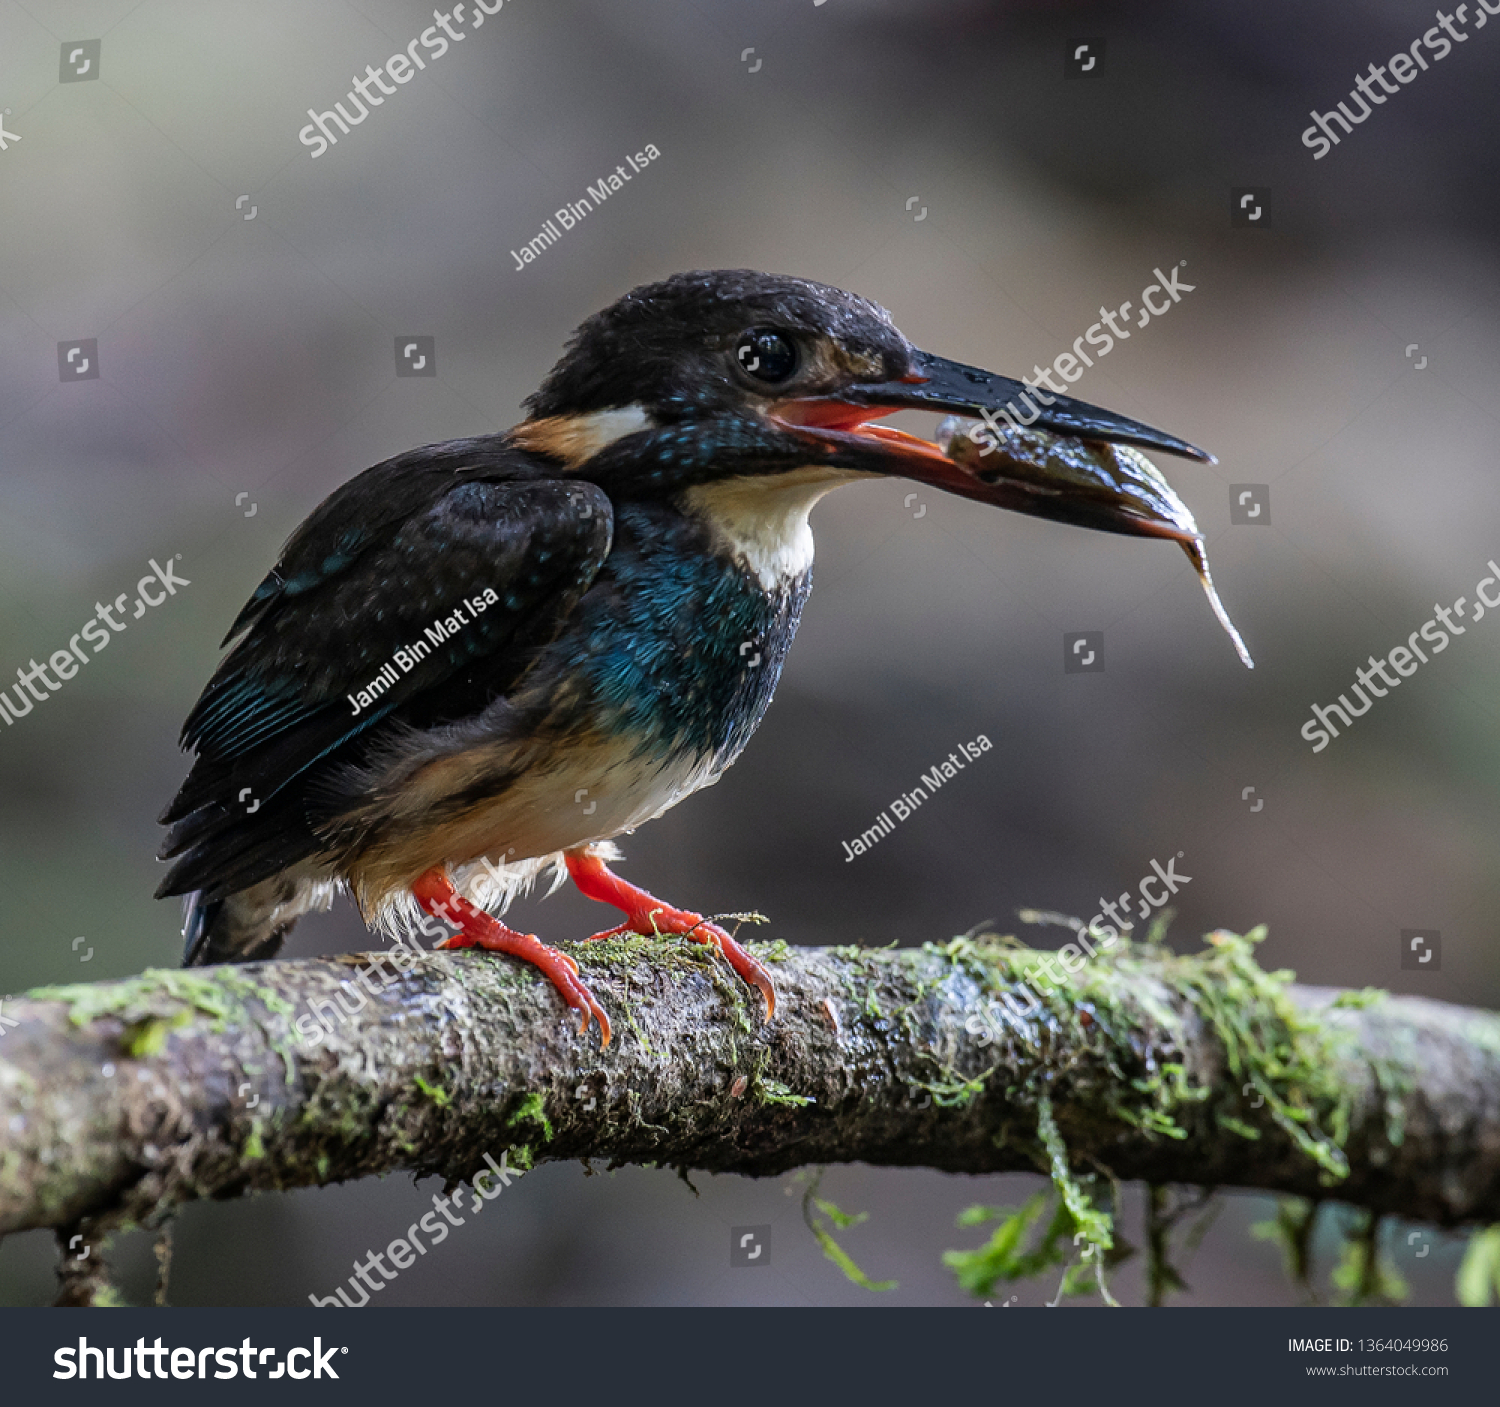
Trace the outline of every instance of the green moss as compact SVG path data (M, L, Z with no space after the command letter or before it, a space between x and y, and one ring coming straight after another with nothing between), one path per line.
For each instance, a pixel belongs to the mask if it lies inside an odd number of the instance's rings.
M1386 1034L1392 1048L1384 1054L1361 1053L1362 1058L1367 1061L1382 1097L1386 1124L1386 1138L1391 1147L1399 1147L1404 1141L1407 1100L1414 1087L1412 1072L1419 1065L1414 1034L1408 1027L1394 1025L1387 1028ZM1346 1045L1353 1047L1358 1039L1353 1030L1340 1031ZM1382 1158L1382 1150L1377 1148L1371 1151L1377 1164Z
M1096 1288L1106 1303L1115 1306L1105 1281L1105 1269L1133 1252L1128 1246L1117 1251L1113 1217L1102 1212L1070 1167L1067 1149L1057 1124L1051 1097L1043 1093L1037 1099L1037 1153L1053 1183L1053 1194L1037 1193L1020 1209L972 1207L958 1217L959 1226L971 1226L998 1219L1002 1222L985 1245L971 1251L946 1251L942 1261L954 1270L962 1288L977 1296L989 1294L998 1281L1029 1278L1051 1267L1067 1264L1057 1295L1076 1295ZM1053 1213L1040 1236L1035 1232L1049 1203Z
M953 1270L961 1288L977 1298L991 1294L997 1283L1028 1279L1064 1261L1066 1240L1074 1225L1064 1206L1044 1190L1035 1194L1021 1208L997 1208L978 1205L967 1208L957 1218L958 1227L970 1227L996 1220L1001 1222L985 1245L973 1251L953 1250L943 1253L942 1262ZM1054 1204L1054 1213L1044 1231L1038 1236L1035 1229L1049 1204Z
M1178 987L1208 1019L1225 1051L1231 1075L1264 1099L1268 1113L1304 1154L1322 1167L1326 1182L1344 1178L1349 1165L1340 1145L1347 1136L1351 1097L1337 1075L1337 1037L1292 1003L1285 990L1295 976L1289 972L1266 973L1253 959L1253 948L1266 937L1263 926L1242 937L1221 930L1207 937L1212 949L1196 961L1179 961ZM1322 1132L1319 1115L1327 1117L1331 1132Z
M119 1289L112 1284L106 1284L97 1288L90 1299L90 1307L97 1308L122 1308L131 1307L130 1303Z
M1074 1225L1073 1243L1075 1247L1082 1243L1081 1257L1094 1271L1101 1296L1111 1305L1115 1304L1106 1287L1103 1270L1106 1254L1114 1245L1111 1220L1097 1209L1071 1172L1066 1146L1057 1127L1050 1097L1042 1094L1037 1101L1038 1135L1049 1161L1049 1172L1055 1188Z
M950 1067L940 1064L940 1078L932 1081L918 1082L917 1086L931 1094L935 1105L944 1108L956 1108L966 1105L983 1092L991 1075L999 1068L998 1064L971 1078L964 1078Z
M803 1218L828 1259L839 1268L851 1282L873 1292L883 1292L896 1288L897 1281L872 1281L838 1243L818 1215L826 1216L836 1226L844 1230L867 1220L867 1213L848 1214L829 1201L816 1196L825 1169L819 1168L809 1176L802 1204Z
M1493 1298L1500 1301L1500 1223L1486 1228L1475 1229L1471 1236L1456 1278L1455 1291L1459 1303L1466 1307L1487 1307Z
M763 1104L782 1105L797 1107L805 1106L816 1102L813 1097L799 1095L792 1092L789 1086L778 1080L761 1075L755 1079L754 1088L756 1096Z
M636 964L677 972L693 972L705 976L723 998L733 1028L748 1035L754 1030L750 1017L750 1000L759 1001L726 963L713 944L701 943L680 935L628 935L571 946L573 955L582 962L596 961L627 978ZM627 1007L620 1014L647 1054L655 1054L645 1032ZM764 921L760 915L732 914L717 916L713 921L728 919ZM784 942L772 960L780 960L788 950Z
M32 999L61 1001L67 1006L70 1023L82 1027L109 1015L131 1024L158 1014L153 1008L165 997L184 1003L214 1018L218 1030L241 1011L227 969L214 969L210 977L203 970L149 969L135 977L112 982L39 987L26 994Z
M1201 953L1179 958L1164 946L1165 917L1158 916L1145 941L1117 940L1068 973L1057 954L1025 948L1012 937L958 938L925 948L979 987L988 1005L1007 992L1018 997L1016 1012L1031 1006L1033 996L1017 991L1027 982L1039 1008L995 1033L1013 1050L1034 1042L1037 1054L1034 1074L1022 1075L1005 1091L1009 1098L1036 1111L1037 1158L1052 1178L1060 1208L1072 1220L1069 1232L1090 1262L1103 1293L1103 1269L1122 1254L1111 1218L1095 1207L1085 1186L1092 1178L1078 1178L1057 1124L1048 1086L1049 1052L1058 1046L1092 1046L1116 1077L1101 1088L1070 1090L1070 1097L1099 1101L1114 1118L1152 1138L1186 1139L1192 1108L1213 1100L1217 1126L1252 1141L1264 1132L1249 1120L1249 1109L1277 1126L1334 1184L1349 1172L1344 1149L1352 1110L1352 1094L1344 1082L1352 1036L1343 1024L1303 1011L1288 996L1293 973L1267 972L1254 961L1264 927L1243 935L1210 933ZM1052 1254L1047 1234L1028 1248L1026 1238L1033 1235L1042 1211L1030 1206L1011 1213L989 1245L972 1252L953 1252L948 1264L963 1268L970 1284L1009 1266ZM1208 1026L1223 1052L1230 1082L1244 1092L1239 1101L1173 1059L1160 1058L1190 1042L1194 1015ZM1401 1057L1370 1063L1387 1099L1389 1142L1400 1142L1404 1065ZM992 1071L976 1078L946 1077L926 1085L941 1102L964 1102L985 1087ZM1159 1065L1142 1071L1135 1055L1144 1039L1158 1052ZM1340 1005L1362 1009L1381 999L1378 990L1350 994ZM1064 1290L1080 1284L1092 1267L1078 1264L1065 1277Z
M950 1250L941 1257L965 1291L979 1298L991 1294L998 1283L1024 1281L1061 1266L1065 1268L1054 1300L1100 1291L1107 1303L1115 1305L1104 1284L1104 1268L1131 1256L1134 1249L1121 1243L1103 1251L1087 1240L1087 1234L1075 1219L1064 1197L1054 1190L1037 1192L1020 1209L970 1206L956 1219L959 1227L978 1226L997 1219L1000 1223L986 1244L972 1251Z
M1273 1241L1281 1248L1287 1277L1313 1300L1317 1297L1311 1283L1311 1244L1319 1209L1318 1204L1299 1197L1278 1198L1274 1219L1254 1224L1250 1230L1257 1239Z
M447 1108L451 1103L451 1097L442 1087L430 1085L419 1075L415 1075L412 1080L419 1090L436 1105L441 1108Z
M171 1017L151 1017L128 1026L121 1039L121 1047L125 1054L133 1058L144 1059L160 1054L165 1048L170 1032L192 1023L194 1018L192 1010L184 1010Z
M1341 1145L1347 1130L1351 1099L1337 1074L1340 1037L1294 1005L1285 991L1294 974L1265 972L1254 960L1254 948L1266 935L1262 927L1242 937L1222 930L1209 935L1202 953L1177 959L1157 943L1135 944L1122 940L1115 951L1102 950L1080 970L1054 985L1042 973L1031 980L1050 1016L1081 1041L1096 1021L1119 1046L1140 1023L1139 1006L1171 1038L1184 1039L1184 1020L1170 999L1152 999L1146 976L1188 1001L1211 1028L1224 1051L1230 1075L1254 1107L1261 1108L1332 1181L1347 1176L1348 1166ZM1113 1115L1146 1133L1173 1138L1186 1136L1176 1117L1186 1106L1212 1098L1214 1090L1193 1080L1181 1064L1165 1061L1159 1070L1121 1082L1107 1095ZM1046 954L1003 945L983 946L957 939L947 950L955 961L985 969L982 982L990 991L1035 972ZM1233 1112L1228 1128L1249 1127ZM1125 991L1128 984L1132 1003L1127 1009Z
M191 1024L190 1011L211 1017L211 1030L218 1032L247 1024L252 1018L247 1004L253 1001L274 1015L290 1019L296 1008L280 993L257 982L249 971L229 966L197 969L148 969L138 976L111 982L38 987L26 994L31 999L64 1002L71 1024L82 1027L102 1018L117 1018L128 1028L126 1039L138 1045L143 1040L148 1048L126 1048L124 1053L141 1058L158 1053L160 1047L152 1043L166 1038L154 1023L166 1019L168 1031ZM285 1036L266 1032L271 1047L283 1060L286 1084L293 1084L297 1060L296 1042L289 1030ZM163 1012L163 1002L177 1002L189 1010L181 1013Z
M250 1132L241 1150L241 1157L248 1162L262 1159L266 1156L261 1130L261 1121L257 1119L252 1122Z
M546 1115L543 1096L538 1092L532 1092L525 1096L517 1108L506 1121L506 1127L512 1127L524 1122L536 1123L542 1130L544 1141L550 1141L553 1137L553 1127Z
M638 935L629 934L568 945L578 959L608 966L617 971L627 969L639 963L679 971L700 970L715 959L716 952L708 946L676 935Z
M644 1051L649 1056L656 1057L658 1053L652 1047L646 1032L639 1024L628 1004L626 1004L622 1013L625 1017L626 1023Z
M1400 1304L1408 1297L1409 1289L1404 1279L1380 1249L1381 1231L1384 1219L1371 1212L1362 1212L1345 1238L1339 1260L1330 1276L1335 1292L1335 1302L1347 1306L1374 1304Z

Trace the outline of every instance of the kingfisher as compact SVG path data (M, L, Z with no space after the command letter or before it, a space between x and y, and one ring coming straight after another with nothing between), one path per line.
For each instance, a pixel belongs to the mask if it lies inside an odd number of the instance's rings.
M162 817L169 870L157 897L185 896L184 966L271 958L299 917L348 893L368 925L392 932L435 915L453 930L438 947L491 949L535 965L606 1046L611 1023L569 955L503 923L507 904L549 870L624 918L594 937L665 934L714 947L775 1015L776 994L768 970L720 925L619 878L615 840L716 780L738 756L767 711L812 584L811 508L835 487L892 475L993 505L1105 530L1186 538L1163 512L1142 510L1140 473L1079 468L1075 453L1066 472L964 441L963 452L873 421L905 408L996 421L1019 403L1033 413L1023 434L1082 449L1152 448L1211 463L1192 444L1109 411L916 349L875 302L823 284L750 270L691 271L636 288L581 324L511 430L417 448L357 474L311 511L228 629L225 654L182 727L190 773Z

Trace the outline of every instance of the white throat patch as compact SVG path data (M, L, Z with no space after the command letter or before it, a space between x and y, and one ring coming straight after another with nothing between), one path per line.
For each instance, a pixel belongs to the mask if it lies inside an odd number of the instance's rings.
M684 510L706 522L719 540L765 589L772 590L796 580L813 564L814 540L808 519L812 507L827 493L844 483L879 476L857 471L819 466L805 466L788 472L741 476L693 486L682 493L680 502Z

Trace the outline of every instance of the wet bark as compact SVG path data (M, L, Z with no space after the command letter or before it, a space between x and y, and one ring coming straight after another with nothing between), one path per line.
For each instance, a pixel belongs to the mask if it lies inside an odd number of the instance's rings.
M1255 968L1245 941L1219 934L1220 950L1189 957L1138 945L1035 997L1016 980L1035 955L971 940L904 950L757 948L777 982L775 1020L714 954L673 940L612 941L572 949L615 1026L605 1051L533 969L477 952L380 954L147 974L123 981L41 990L0 1004L0 1232L45 1226L96 1240L121 1227L161 1225L181 1203L408 1170L460 1181L508 1149L510 1162L581 1158L758 1175L840 1160L978 1173L1048 1168L1038 1133L1038 1099L1047 1100L1072 1163L1128 1180L1257 1188L1340 1201L1441 1226L1500 1220L1500 1016L1415 998L1366 998L1277 984Z

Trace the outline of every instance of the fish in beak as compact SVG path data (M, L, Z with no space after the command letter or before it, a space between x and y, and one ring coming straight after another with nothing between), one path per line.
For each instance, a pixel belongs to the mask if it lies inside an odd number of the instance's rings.
M783 423L840 450L843 463L905 477L982 503L1098 530L1177 541L1190 559L1216 616L1248 669L1254 662L1214 588L1202 534L1186 506L1141 448L1156 449L1213 464L1214 457L1184 440L1088 403L1049 393L992 372L918 352L910 373L899 380L843 387L836 395L781 402L773 412ZM933 441L869 421L901 409L949 412ZM1027 410L1033 413L1022 425L1014 418Z
M1255 664L1214 587L1202 534L1185 504L1153 463L1135 446L1002 426L997 434L989 425L949 417L938 427L937 440L947 456L976 487L943 485L948 490L1032 515L1123 534L1162 538L1178 542L1192 563L1214 613L1247 669Z

